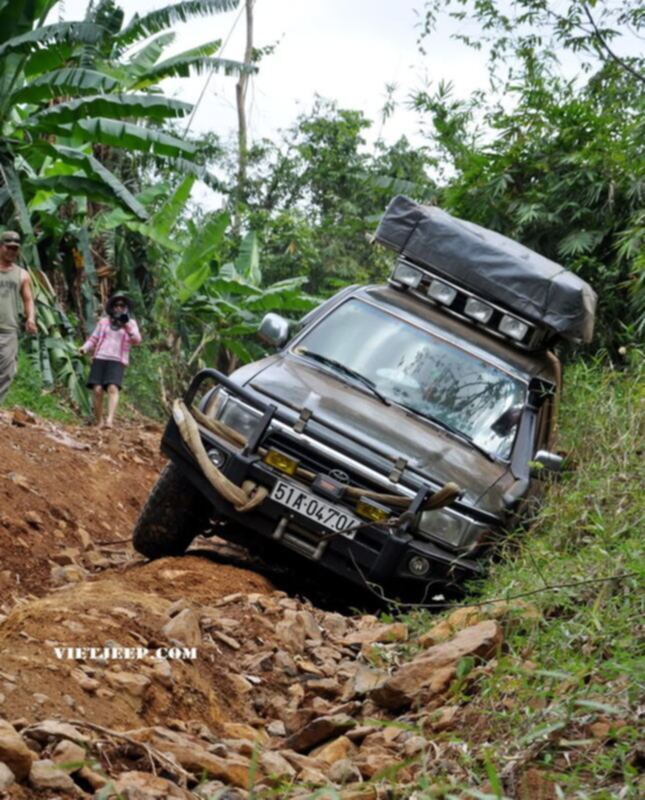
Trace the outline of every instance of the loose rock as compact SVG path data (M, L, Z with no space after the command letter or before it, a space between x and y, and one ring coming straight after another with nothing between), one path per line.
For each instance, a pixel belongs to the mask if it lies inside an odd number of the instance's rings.
M161 633L170 640L174 640L191 647L201 645L201 631L199 623L199 616L194 610L187 608L180 612L162 627Z
M313 756L330 765L342 759L346 759L351 755L356 752L356 747L347 736L341 736L336 739L315 749L312 753Z
M259 757L259 763L264 773L271 778L280 781L284 779L290 780L296 777L296 771L285 757L274 751L266 751Z
M425 690L426 696L440 693L446 688L455 672L457 663L466 656L476 656L482 658L489 658L495 653L503 639L501 628L497 622L489 620L463 630L448 642L434 646L402 667L384 682L383 686L372 691L370 695L378 704L390 709L396 709L410 704Z
M108 670L105 673L105 680L115 689L122 690L133 696L138 698L142 697L146 689L151 683L150 679L144 675L125 672L119 672Z
M51 760L56 764L71 764L86 761L86 751L80 745L65 739L61 739L56 745L51 755Z
M36 789L47 789L61 791L66 794L77 796L81 796L83 794L68 774L50 760L38 760L33 763L29 775L29 784Z
M358 630L345 636L342 643L348 646L358 644L365 645L365 644L401 642L407 641L409 633L407 625L403 623L394 623L390 624L382 624L371 627L362 627Z
M180 800L187 800L191 796L169 780L145 772L131 771L121 774L114 783L115 795L124 800L165 800L169 798Z
M15 729L11 724L4 720L0 720L0 762L2 762L8 767L15 777L17 781L21 782L25 780L29 774L34 756Z
M343 785L347 784L360 782L362 778L360 771L350 759L345 758L339 760L332 764L327 774L329 779L333 782Z
M298 752L305 752L335 736L342 735L356 725L355 720L344 714L320 717L315 719L298 730L287 739L285 746Z
M15 782L15 778L14 774L8 766L4 763L0 761L0 791L4 790L8 788Z

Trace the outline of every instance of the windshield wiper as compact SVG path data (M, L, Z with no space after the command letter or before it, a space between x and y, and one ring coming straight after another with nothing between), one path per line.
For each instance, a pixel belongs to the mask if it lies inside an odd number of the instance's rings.
M466 442L485 456L491 461L495 462L496 460L491 453L475 442L473 438L438 417L418 410L413 407L400 403L399 404L404 408L428 420Z
M314 352L302 347L295 351L299 354L317 361L322 364L329 366L360 382L371 391L373 395L379 399L386 405L391 405L391 402L379 392L372 380L341 363L322 354Z

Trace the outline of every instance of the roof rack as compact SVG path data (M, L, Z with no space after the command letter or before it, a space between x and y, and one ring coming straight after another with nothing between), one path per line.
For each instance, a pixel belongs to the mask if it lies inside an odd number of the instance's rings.
M401 255L391 278L394 285L405 288L426 300L432 300L450 312L483 326L491 333L503 336L522 348L535 349L550 332L573 341L591 342L597 297L592 288L576 275L511 239L472 223L457 218L438 208L421 205L400 194L391 201L375 233L374 239ZM491 308L491 314L483 306Z

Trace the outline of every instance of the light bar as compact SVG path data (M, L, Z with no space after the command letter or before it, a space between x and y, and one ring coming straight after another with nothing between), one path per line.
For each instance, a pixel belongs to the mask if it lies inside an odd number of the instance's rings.
M416 288L420 285L423 275L422 271L404 263L399 262L395 267L391 278L410 288Z
M470 297L466 302L464 309L464 313L468 316L484 324L488 322L492 316L493 310L491 306L472 297Z
M501 320L498 327L500 332L517 341L522 341L525 337L529 329L529 325L527 323L508 315L504 315Z
M440 303L448 306L453 302L457 295L457 290L451 286L441 281L434 279L431 282L427 292L428 296Z

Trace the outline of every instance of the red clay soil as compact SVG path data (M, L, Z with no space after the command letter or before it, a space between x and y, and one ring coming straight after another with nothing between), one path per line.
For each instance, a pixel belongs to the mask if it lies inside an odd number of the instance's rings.
M0 412L0 598L7 600L30 593L41 596L51 587L52 558L67 548L82 547L84 529L96 545L129 537L140 509L163 464L159 449L160 428L156 425L129 427L107 433L94 428L72 428L43 421L21 412Z
M216 728L224 722L253 720L255 713L228 677L234 662L262 648L261 637L269 634L263 620L240 603L227 606L226 616L237 621L246 646L239 654L224 645L200 645L197 661L172 660L163 665L170 669L166 680L156 672L153 654L157 648L171 645L161 629L168 620L168 609L179 596L186 607L202 609L237 590L262 594L272 591L269 583L258 575L196 557L164 559L118 573L107 571L94 580L84 581L38 599L19 603L0 626L0 689L4 694L0 712L11 719L79 718L120 729L149 724L166 724L170 719L198 720ZM111 661L108 665L96 662L95 676L102 684L100 691L86 692L75 678L81 661L57 657L56 648L111 647L149 648L152 657L141 660ZM152 681L144 700L108 685L105 669L148 677Z
M80 718L119 728L158 723L174 718L201 721L216 727L225 721L253 720L254 711L227 677L233 652L226 645L202 647L198 663L171 662L172 676L156 676L154 661L114 664L114 669L151 677L145 702L128 692L113 690L101 679L102 691L86 692L72 674L79 663L58 659L54 647L101 647L115 643L125 647L158 647L169 643L160 632L172 603L178 600L199 609L237 592L264 594L274 589L261 575L194 556L149 562L135 553L129 541L138 513L165 460L159 454L160 427L152 425L122 428L117 433L51 424L20 411L1 411L0 416L0 715L10 719ZM241 607L229 610L252 643L251 652L260 648L267 629ZM98 666L97 678L106 669Z

